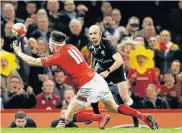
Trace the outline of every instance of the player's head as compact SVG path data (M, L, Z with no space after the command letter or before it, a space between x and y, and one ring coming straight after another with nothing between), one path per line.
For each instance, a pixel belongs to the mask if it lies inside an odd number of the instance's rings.
M100 42L100 41L102 34L102 33L99 26L95 25L92 25L89 29L89 33L90 41L95 44L99 42Z
M51 52L53 53L57 51L59 49L63 47L66 43L65 44L66 36L64 33L57 31L52 31L50 37L49 42L50 46L49 44Z

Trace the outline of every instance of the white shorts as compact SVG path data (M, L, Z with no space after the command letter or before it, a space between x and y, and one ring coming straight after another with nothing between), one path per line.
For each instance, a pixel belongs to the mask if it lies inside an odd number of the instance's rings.
M77 103L83 106L88 107L91 103L95 103L102 99L104 99L108 97L111 92L110 92L107 82L98 74L96 74L93 79L81 87L77 94L76 95L76 103Z

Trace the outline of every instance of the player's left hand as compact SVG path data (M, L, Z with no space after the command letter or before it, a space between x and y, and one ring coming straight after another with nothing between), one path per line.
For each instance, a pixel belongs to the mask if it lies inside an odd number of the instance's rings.
M108 78L109 72L107 71L105 71L99 74L105 79L107 76Z
M16 54L19 56L19 53L21 53L21 43L19 43L18 47L15 41L13 41L13 48Z

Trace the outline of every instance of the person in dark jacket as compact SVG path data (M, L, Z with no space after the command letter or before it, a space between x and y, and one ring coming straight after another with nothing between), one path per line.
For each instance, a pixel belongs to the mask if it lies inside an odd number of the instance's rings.
M28 117L27 117L26 113L22 111L18 111L15 115L15 120L10 124L9 128L36 128L36 124L34 120L32 118Z
M63 108L60 113L60 118L51 122L51 127L54 128L54 127L59 128L64 128L66 124L65 120L64 117L65 119L65 114L67 110L66 108ZM74 122L70 122L66 127L70 127L68 128L73 127L77 128L78 127Z
M156 95L158 95L157 92L157 87L153 84L149 84L146 89L146 98L145 96L144 100L141 101L141 108L148 109L169 109L169 105L168 105L167 101L166 101L160 97Z
M67 44L71 44L75 46L76 47L81 51L82 48L87 45L89 41L87 37L84 33L83 31L82 33L82 25L80 21L76 19L72 19L69 24L70 32L71 30L71 35L67 38L66 42Z
M24 108L22 109L34 107L36 104L36 98L34 92L33 94L33 89L30 87L28 87L26 93L25 90L21 88L20 82L20 78L16 76L14 76L13 78L12 76L10 83L11 83L11 87L10 91L6 92L5 91L2 97L5 110L6 109L15 109Z

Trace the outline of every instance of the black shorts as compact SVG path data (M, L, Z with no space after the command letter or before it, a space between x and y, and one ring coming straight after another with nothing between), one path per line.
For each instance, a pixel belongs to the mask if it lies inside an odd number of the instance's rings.
M120 82L126 81L127 80L126 75L124 70L123 65L116 70L114 72L110 73L108 77L105 78L107 79L105 79L107 83L111 83L111 82L115 84L119 83ZM106 70L102 70L98 68L97 70L97 74L98 72L99 74L104 71Z

